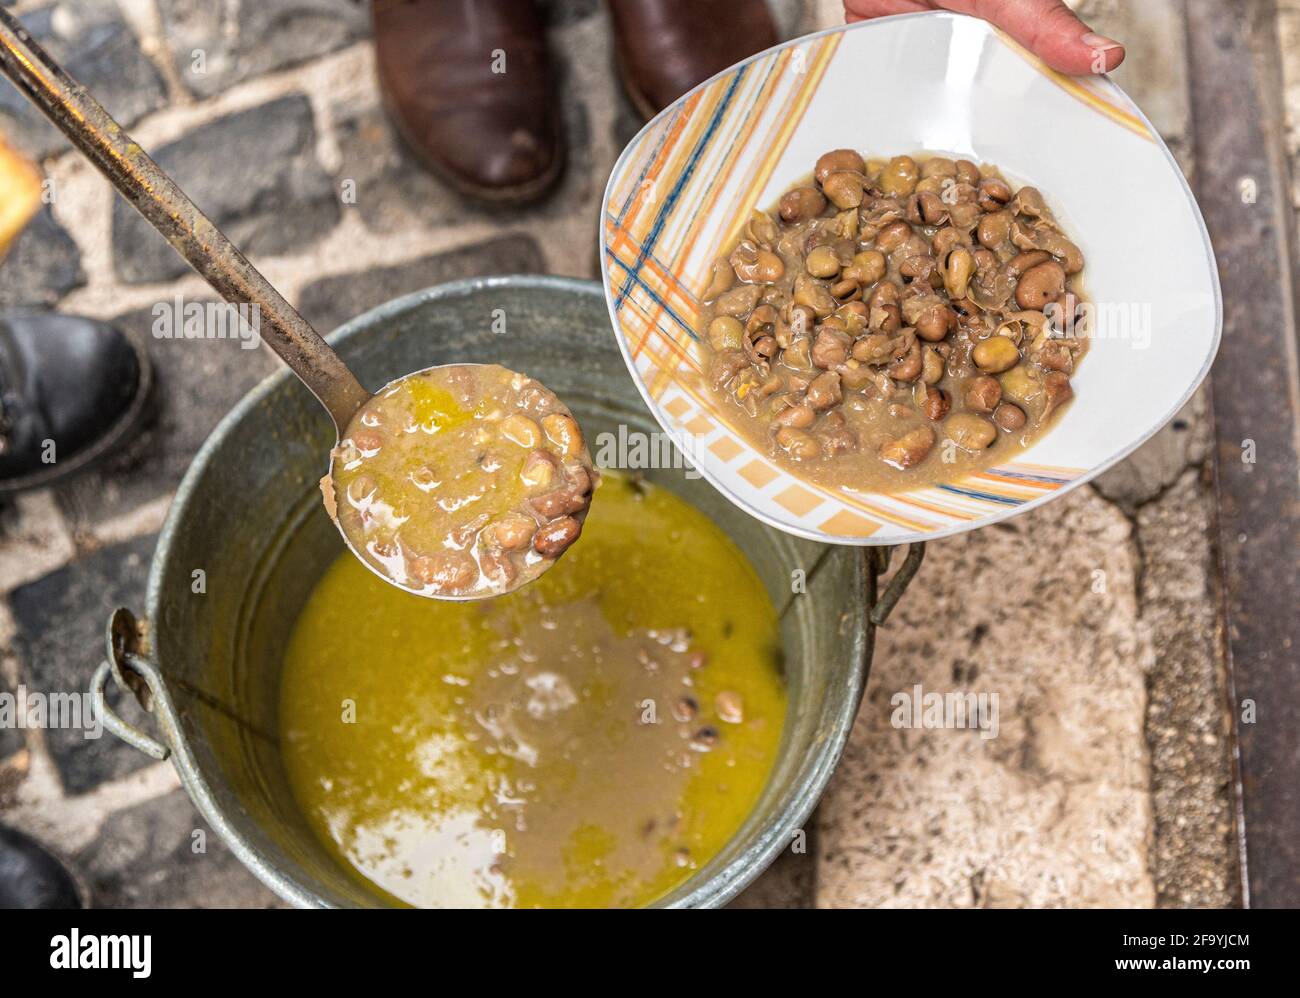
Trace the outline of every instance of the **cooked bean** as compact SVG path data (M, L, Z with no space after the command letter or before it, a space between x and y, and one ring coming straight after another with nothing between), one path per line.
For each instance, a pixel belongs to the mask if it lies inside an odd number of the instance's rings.
M583 436L575 420L567 415L556 413L542 418L542 427L547 437L559 450L563 456L570 457L580 454L584 446Z
M1015 366L1019 360L1019 351L1010 339L1000 336L994 336L977 343L972 351L972 358L980 370L993 374L1005 372Z
M993 418L996 424L1002 429L1009 432L1014 432L1022 428L1026 422L1026 415L1023 410L1013 404L1004 402L997 406L993 414Z
M976 451L986 448L996 439L996 429L991 422L975 414L961 412L950 415L944 426L947 436L964 449Z
M811 356L811 338L806 336L793 340L790 346L783 351L782 360L788 366L800 371L810 370L813 366Z
M923 357L920 345L914 341L908 351L889 366L888 371L890 376L900 381L909 382L915 381L921 374L923 369Z
M948 217L948 208L937 194L922 192L915 195L918 212L920 221L928 225L939 225Z
M809 404L803 403L785 408L774 417L774 423L781 426L788 426L798 429L806 429L812 425L816 418L816 412Z
M769 250L761 249L755 253L752 263L746 265L743 270L740 266L736 267L737 275L744 281L755 284L770 284L779 280L785 272L785 266L779 255Z
M898 156L891 159L882 172L879 181L879 187L887 196L898 197L906 197L912 194L920 177L919 169L914 159L909 156Z
M806 392L807 404L813 409L820 412L825 411L839 404L842 399L842 393L839 374L832 371L827 372L813 379Z
M997 212L1011 200L1012 194L1010 187L1003 180L996 178L988 178L980 181L977 186L978 192L977 202L982 209L988 212Z
M723 315L715 318L710 322L707 333L711 345L715 351L739 349L742 345L744 334L744 327L739 320L734 317Z
M913 234L911 227L906 222L900 221L885 227L877 236L875 242L875 248L883 254L891 254L904 244Z
M976 184L980 178L980 172L978 167L973 162L963 159L959 159L956 163L956 175L958 180L962 183L970 185Z
M805 269L815 277L825 279L838 276L842 270L837 254L828 244L814 248L805 259Z
M549 486L555 476L557 468L555 459L549 454L542 451L534 451L526 460L520 472L520 479L525 486L530 489L543 488Z
M842 387L847 391L862 391L876 380L877 376L871 368L851 358L842 365L837 366L836 371L840 374Z
M1038 364L1046 369L1063 372L1069 374L1073 372L1073 353L1066 344L1060 341L1049 340L1034 356Z
M943 340L956 325L956 317L952 310L941 302L936 302L925 309L916 320L915 327L918 336L930 342L937 342Z
M967 289L975 269L974 260L970 252L963 247L958 247L951 252L944 264L943 275L944 286L951 298L958 299L966 297Z
M757 304L762 289L755 285L743 285L731 289L721 294L715 301L714 310L716 314L727 315L738 318L747 316Z
M702 752L711 751L718 743L721 736L717 729L711 726L704 726L696 731L690 740L689 745L692 750ZM678 865L684 865L690 861L689 851L684 848L677 850L678 858Z
M857 208L863 201L863 179L861 174L848 171L841 171L830 174L823 182L823 193L837 208L844 209Z
M999 379L1004 396L1023 406L1028 406L1038 397L1042 390L1042 384L1032 376L1027 366L1023 364L1019 364L1001 375Z
M541 430L533 420L520 414L516 413L505 417L499 425L499 431L501 436L518 446L530 449L537 446L541 438Z
M811 359L814 366L826 369L842 363L848 358L851 340L847 334L837 330L822 327L817 334L811 352Z
M1002 387L996 379L987 375L982 375L973 379L967 384L963 399L965 405L968 409L981 413L988 413L993 412L1000 402L1002 394Z
M710 361L709 379L715 387L720 387L731 382L747 363L747 359L742 351L738 350L716 353Z
M922 380L925 384L932 385L938 383L943 377L945 373L945 360L932 346L926 346L922 352Z
M854 172L860 174L864 174L866 170L865 164L861 156L856 152L850 149L838 149L824 154L817 160L814 172L815 179L821 183L834 172Z
M780 199L779 212L781 219L787 222L798 222L819 217L826 208L826 199L820 191L812 187L802 186L788 192Z
M926 160L921 166L921 177L926 178L934 178L955 177L957 173L956 163L947 157L934 156Z
M1022 309L1036 309L1041 311L1043 307L1058 297L1065 289L1065 273L1061 265L1052 259L1032 267L1024 272L1017 284L1015 295L1017 303Z
M935 439L935 432L928 427L921 427L883 444L879 451L879 456L886 464L901 470L912 467L924 460L934 445Z
M479 574L478 566L469 552L449 550L428 556L419 556L408 560L407 567L408 575L422 586L431 587L440 592L453 593L468 589L478 580Z
M720 719L726 723L739 724L744 720L743 703L741 696L733 691L720 691L715 698L715 707Z
M539 528L533 538L533 547L539 554L549 558L557 557L579 537L582 527L581 522L571 516L563 516L548 523Z
M946 416L951 408L951 400L946 392L933 386L924 386L924 400L922 404L922 410L926 417L934 422L938 422Z
M1073 390L1068 376L1061 372L1053 371L1044 376L1043 385L1046 401L1042 418L1046 419L1061 405L1073 397Z
M985 247L992 249L996 248L1006 242L1008 238L1011 224L1011 216L1009 212L1003 211L994 211L984 216L979 222L977 230L978 241Z
M793 458L797 460L805 460L820 456L821 450L820 445L814 437L805 431L787 426L782 426L777 431L775 437L776 443Z
M880 364L890 360L893 354L895 342L894 338L885 334L869 334L856 341L853 345L852 352L853 358L865 363Z
M826 288L808 274L799 274L795 279L793 290L793 300L795 304L806 306L811 309L818 318L823 318L831 314L836 308L837 304Z
M492 538L496 545L503 550L517 550L529 544L537 524L529 517L517 514L506 517L491 525L490 530Z
M855 280L842 280L832 285L829 290L833 298L840 302L846 302L861 297L861 287Z
M550 519L579 511L587 506L588 500L584 493L570 485L533 498L528 501L529 506L545 519Z
M824 454L830 456L855 451L859 445L857 435L844 424L839 412L833 412L824 417L822 426L816 430L816 437Z

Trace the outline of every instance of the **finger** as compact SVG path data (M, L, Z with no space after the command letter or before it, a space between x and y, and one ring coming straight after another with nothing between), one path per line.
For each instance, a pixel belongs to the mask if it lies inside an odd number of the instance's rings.
M933 10L934 4L916 0L844 0L845 20L851 23L867 19L897 14Z
M1112 71L1124 60L1125 50L1119 42L1095 33L1060 0L949 0L944 6L981 17L995 24L1058 71L1072 75L1085 75Z

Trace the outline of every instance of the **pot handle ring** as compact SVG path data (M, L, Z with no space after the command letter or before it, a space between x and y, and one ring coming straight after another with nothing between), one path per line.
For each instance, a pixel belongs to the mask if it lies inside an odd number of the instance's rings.
M869 609L869 619L872 625L879 627L884 625L892 611L921 565L925 552L925 542L914 542L909 545L906 557L890 579L884 590ZM893 549L889 547L871 548L871 556L875 558L874 566L877 576L881 575L887 570Z
M140 630L133 614L125 608L118 608L111 614L106 630L108 658L101 662L92 677L90 686L93 708L106 729L123 741L158 761L166 760L171 754L170 744L177 731L177 719L171 699L155 663L138 652ZM105 693L110 675L119 688L132 694L144 709L155 715L166 743L157 739L123 720L107 703Z

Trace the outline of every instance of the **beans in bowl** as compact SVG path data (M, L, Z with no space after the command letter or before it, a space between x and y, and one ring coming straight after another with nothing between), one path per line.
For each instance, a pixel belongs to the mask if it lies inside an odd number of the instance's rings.
M412 374L387 385L355 414L333 454L332 477L321 482L327 505L355 552L380 574L421 595L463 597L493 595L519 587L541 575L578 537L598 479L577 421L554 393L535 380L497 365L445 365Z
M849 148L821 155L811 178L787 191L771 212L755 211L728 256L716 261L703 315L707 384L743 412L742 430L779 461L799 464L801 473L827 484L885 492L950 481L1006 458L1041 434L1074 394L1070 380L1087 344L1074 334L1082 319L1079 280L1085 261L1034 187L1014 188L995 167L941 156L868 160Z

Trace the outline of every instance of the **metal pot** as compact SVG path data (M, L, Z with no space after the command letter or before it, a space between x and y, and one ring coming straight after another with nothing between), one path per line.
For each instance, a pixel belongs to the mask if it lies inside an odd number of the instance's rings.
M159 760L170 757L197 808L243 863L282 898L304 907L376 907L387 903L328 854L301 817L285 776L279 749L277 714L280 664L293 623L320 574L344 548L323 510L317 485L334 440L332 424L305 387L285 370L257 387L222 420L196 457L175 498L152 560L144 620L118 609L108 627L108 657L95 674L91 689L109 730ZM888 565L888 550L822 546L784 534L737 512L702 480L670 469L646 471L647 477L683 496L722 526L752 561L780 611L790 706L778 762L760 802L727 848L656 906L705 907L725 904L788 846L820 796L847 738L865 683L875 624L881 623L919 562L921 547L913 549L878 601L876 577ZM599 283L547 277L504 277L457 282L399 298L352 320L330 339L364 384L380 385L411 370L449 361L494 361L530 373L551 387L571 406L591 441L623 424L631 431L658 432L615 347ZM103 702L109 675L151 711L159 729L156 737L124 723ZM807 594L791 594L792 571L806 571Z

